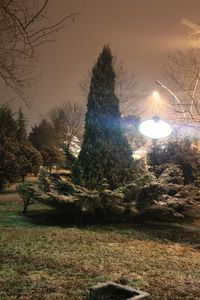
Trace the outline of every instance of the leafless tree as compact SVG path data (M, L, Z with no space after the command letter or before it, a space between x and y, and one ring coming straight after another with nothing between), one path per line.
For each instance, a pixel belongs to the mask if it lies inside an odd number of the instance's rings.
M116 58L114 58L114 63L113 61L114 68L116 75L115 91L120 103L120 112L124 115L135 115L137 111L138 97L136 88L137 86L137 82L134 74L126 70L122 61L118 62ZM83 95L84 99L87 99L88 94L90 85L91 77L91 72L88 72L87 76L85 78L80 84L81 91Z
M82 106L76 103L64 103L64 104L51 110L48 115L51 123L55 131L57 137L60 143L61 144L65 143L66 147L69 148L74 137L77 137L80 141L82 138L83 133L84 117L85 114Z
M24 89L30 86L34 79L33 72L33 68L36 63L38 54L37 50L43 43L54 41L54 35L58 30L62 28L66 20L74 20L78 13L73 13L67 16L53 24L48 22L47 13L47 7L50 0L0 0L0 75L4 82L27 104L27 103L24 97Z
M170 55L169 55L166 61L164 69L164 79L167 85L176 96L180 103L171 99L172 107L175 114L176 121L180 122L192 127L200 128L200 49L190 47L187 49L182 50Z

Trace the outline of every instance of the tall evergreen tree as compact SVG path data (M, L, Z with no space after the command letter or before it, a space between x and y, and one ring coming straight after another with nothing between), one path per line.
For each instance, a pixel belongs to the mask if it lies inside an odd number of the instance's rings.
M25 142L27 139L27 133L26 129L27 123L26 119L21 108L20 108L18 112L18 118L16 124L17 122L17 138L19 142Z
M16 171L18 167L16 156L17 147L16 142L16 122L14 119L12 111L8 106L2 106L4 105L0 106L0 191L8 184L13 182L17 179Z
M26 119L21 109L19 111L17 120L15 120L13 114L12 109L8 106L0 106L0 192L6 185L16 181L20 176L23 180L26 175L33 172L35 176L38 173L40 165L42 164L42 158L40 154L30 143L27 139L26 126Z
M1 107L0 105L0 141L6 140L9 138L16 139L17 126L14 118L13 113L10 107L6 105L2 105Z
M74 172L74 179L81 184L88 186L90 188L100 188L105 180L106 179L111 189L113 189L132 179L132 153L127 140L123 134L123 132L119 108L119 102L115 94L115 75L112 64L112 55L109 47L105 46L97 61L97 62L93 68L89 94L88 97L87 110L85 122L85 130L83 143Z
M46 146L50 144L54 144L56 139L55 137L54 130L52 126L49 122L44 119L38 124L40 125L35 125L34 128L33 126L29 135L29 140L32 144L37 150L42 151Z

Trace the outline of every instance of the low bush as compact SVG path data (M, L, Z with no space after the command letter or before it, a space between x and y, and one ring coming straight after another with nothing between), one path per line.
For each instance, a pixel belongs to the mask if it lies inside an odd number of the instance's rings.
M184 139L175 141L170 141L167 143L160 143L155 146L155 145L151 148L148 154L148 164L156 170L158 166L162 166L164 164L175 164L179 166L183 172L184 184L188 184L192 183L200 177L200 153L197 147L193 144L191 140L187 139Z
M23 210L23 214L25 214L29 205L33 203L36 197L35 196L35 185L33 183L29 183L25 182L24 183L18 184L16 188L16 190L19 195L23 201L24 206Z
M184 184L184 180L183 171L179 165L172 163L167 163L156 167L156 174L159 180L166 183L180 184Z
M45 204L54 208L59 209L66 213L66 219L70 214L70 219L76 221L76 223L89 221L97 223L114 222L134 222L138 220L155 220L173 222L176 220L178 222L184 219L190 219L195 218L200 208L200 193L199 188L189 185L185 186L167 182L167 180L160 180L149 174L142 176L132 183L112 191L108 189L106 184L104 190L89 190L83 187L73 184L68 174L62 173L56 173L50 174L42 169L39 179L39 184L34 185L29 183L25 183L18 185L17 190L24 203L24 208L23 212L25 213L29 205L35 201Z

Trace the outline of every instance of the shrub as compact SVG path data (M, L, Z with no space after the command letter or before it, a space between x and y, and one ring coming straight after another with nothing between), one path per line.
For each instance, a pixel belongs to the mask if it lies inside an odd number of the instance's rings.
M17 177L18 163L16 155L16 145L14 140L8 138L8 139L4 141L0 141L0 191L2 191L5 187L7 185L16 181Z
M39 179L38 185L40 189L44 192L50 192L50 186L49 173L43 168L41 168L41 169L38 176L38 181Z
M156 178L153 173L151 173L147 171L146 174L138 175L134 182L127 184L115 190L117 192L123 193L125 197L124 200L126 202L132 202L137 200L139 194L141 189L146 185L156 181Z
M163 193L163 188L161 184L157 182L153 182L149 184L148 184L141 188L141 189L138 195L136 206L139 209L143 209L149 207L151 207L153 204L155 202L153 201L158 199L159 195Z
M115 190L117 192L123 193L125 197L125 202L131 202L136 200L139 190L139 186L135 183L132 183L128 184Z
M172 163L180 166L183 172L184 184L193 183L200 175L200 153L190 140L184 139L185 140L174 141L170 141L166 143L159 144L151 148L148 154L148 164L156 169L155 167L160 166L167 163L167 164Z
M73 169L77 158L75 157L67 147L63 147L63 149L65 157L66 163L65 161L65 166L67 169L72 170Z
M22 199L24 204L23 213L25 214L29 205L33 203L34 203L35 197L35 188L34 190L35 185L32 183L20 183L22 184L18 184L16 188L17 193L19 194Z
M156 168L156 173L158 177L159 180L166 183L183 184L184 182L183 171L180 166L172 163L168 164L164 164L157 167Z

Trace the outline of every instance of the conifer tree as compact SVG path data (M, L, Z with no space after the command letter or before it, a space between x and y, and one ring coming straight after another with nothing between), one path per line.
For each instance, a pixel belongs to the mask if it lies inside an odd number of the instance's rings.
M18 112L18 118L16 124L17 122L17 138L19 142L25 142L27 139L27 133L26 128L27 122L25 117L21 108L20 108Z
M15 181L21 177L23 181L25 176L29 173L34 173L35 176L38 173L40 165L42 164L42 158L40 154L30 143L27 139L26 126L26 119L20 108L17 120L14 119L13 112L9 106L0 106L0 192L6 185Z
M115 94L115 75L112 64L112 55L109 46L104 46L103 50L93 68L89 94L88 97L87 110L85 122L85 129L84 138L81 151L78 158L74 173L74 177L75 181L90 188L101 188L106 180L112 190L113 189L131 180L132 178L132 163L131 150L127 141L123 133L119 108L119 101Z
M0 106L0 191L7 185L5 184L9 184L15 181L17 177L16 172L16 171L18 167L16 156L17 147L16 146L16 122L14 119L12 111L8 106L2 106L4 105Z
M9 138L16 139L16 135L17 127L16 122L14 118L13 113L10 107L6 105L1 105L0 108L0 140L1 142L8 139Z
M34 128L33 126L29 135L29 140L32 144L37 150L41 151L46 147L51 144L55 144L56 138L54 132L54 130L50 123L46 120L44 119L38 124L40 125L35 125Z

